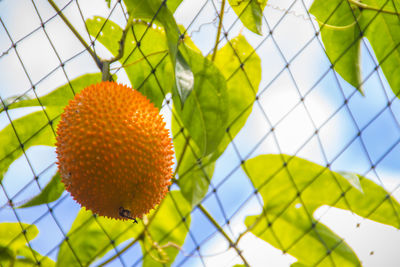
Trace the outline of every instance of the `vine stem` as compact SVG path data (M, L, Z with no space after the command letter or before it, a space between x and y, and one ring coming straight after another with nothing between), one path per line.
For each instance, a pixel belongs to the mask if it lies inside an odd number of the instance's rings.
M222 26L223 18L224 14L225 4L226 0L222 0L221 4L221 8L219 16L219 23L217 31L217 35L216 37L215 44L211 60L214 61L216 56L219 42Z
M238 255L242 260L245 265L246 266L250 266L249 264L242 254L242 253L237 246L238 245L234 242L232 240L228 235L222 228L215 220L207 210L200 204L198 204L198 207L200 210L208 219L217 229L224 237L229 243L230 247L234 248Z
M72 32L85 48L89 53L94 60L96 64L100 69L101 70L103 70L103 64L101 59L99 59L99 58L90 47L79 33L65 16L53 0L48 0L49 3L61 18L68 27Z
M367 5L367 4L362 3L358 0L348 0L348 2L363 9L371 10L376 11L382 13L390 14L395 15L400 15L400 13L393 11L383 9Z
M139 236L132 241L120 251L116 254L111 257L102 263L97 266L101 267L104 266L116 259L118 256L122 254L127 250L141 239L143 238L143 234L142 232Z
M161 208L156 208L152 216L147 220L147 217L144 217L142 221L143 223L143 230L139 233L135 239L125 246L122 250L115 254L111 257L100 264L97 266L104 266L109 263L111 262L121 255L136 243L141 240L144 239L147 229L151 224L153 220L156 216L160 209ZM160 202L159 207L163 204L164 200L164 198L161 203Z

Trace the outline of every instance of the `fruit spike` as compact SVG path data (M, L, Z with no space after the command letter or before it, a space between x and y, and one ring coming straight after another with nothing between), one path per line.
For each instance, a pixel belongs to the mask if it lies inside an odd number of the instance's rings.
M141 218L157 205L165 196L172 179L173 151L172 142L158 109L141 93L126 86L112 82L101 82L84 89L71 100L65 109L57 129L56 148L59 171L67 190L78 203L99 215L122 220Z

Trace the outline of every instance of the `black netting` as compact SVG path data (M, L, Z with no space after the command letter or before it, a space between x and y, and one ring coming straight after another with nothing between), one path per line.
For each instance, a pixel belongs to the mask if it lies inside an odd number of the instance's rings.
M173 266L220 266L242 264L256 266L286 266L296 261L290 254L290 250L303 241L309 233L315 233L315 237L326 249L326 255L316 262L324 267L334 250L347 241L365 266L395 266L400 260L396 251L400 236L397 229L364 218L373 218L374 212L389 201L393 207L394 215L400 221L394 202L399 197L400 107L398 99L381 69L392 58L398 58L399 43L385 52L386 56L378 61L369 40L361 37L386 9L400 5L395 1L367 1L381 3L367 25L355 23L362 34L335 60L329 59L320 32L329 26L330 16L324 21L317 21L309 11L312 1L299 0L268 1L262 16L262 34L258 35L246 29L232 7L249 1L183 1L174 14L177 23L182 24L181 39L191 38L205 56L213 59L216 47L230 46L238 63L227 82L234 78L236 73L241 73L245 86L249 87L254 100L225 128L230 144L216 163L214 174L210 176L207 170L213 163L203 159L189 141L184 150L198 159L187 171L198 168L210 184L206 196L186 214L181 212L177 199L171 198L182 221L169 226L158 244L169 240L182 227L188 231L184 244L180 247L172 242L153 248L160 250L158 262L165 265L162 250L172 248L180 250ZM44 262L46 256L56 261L61 246L66 246L74 256L76 266L82 266L93 260L82 260L78 254L80 249L68 241L89 227L97 227L110 242L94 256L94 265L137 266L149 255L154 258L154 252L142 251L139 238L126 240L120 244L116 241L138 225L131 224L117 233L107 230L106 222L94 214L70 231L80 207L66 191L56 201L28 208L17 208L42 191L57 171L55 148L43 141L41 145L32 146L31 141L40 138L54 138L60 113L55 114L43 101L43 96L60 86L69 84L71 98L75 93L73 79L85 74L101 72L102 63L99 58L112 58L111 54L99 41L108 22L116 22L123 30L129 18L126 6L120 1L112 1L108 8L106 1L20 1L2 0L0 6L0 131L2 151L0 161L1 188L0 193L0 222L19 222L21 234L3 244L0 235L0 248L16 245L23 236L35 262ZM164 84L162 69L169 57L168 50L156 55L161 59L156 63L147 53L143 43L149 31L156 27L159 12L168 1L164 1L142 34L132 30L135 46L123 53L129 56L122 62L111 62L110 74L118 76L118 82L130 84L124 68L134 54L142 56L148 70L137 90L149 84L156 86L164 97L161 110L171 129L171 118L178 118L172 100L175 96ZM289 244L283 244L274 227L291 206L301 207L309 205L300 198L321 176L328 175L342 193L334 202L319 208L315 213L305 208L305 215L312 223L310 229ZM355 214L347 196L352 189L344 187L334 174L328 170L353 172L369 178L389 192L386 198L374 202L363 218ZM259 192L283 172L287 172L288 182L287 187L296 192L296 196L275 218L269 217ZM248 177L252 175L245 162L262 154L290 155L281 168L266 178L266 182L255 188ZM360 41L361 74L359 89L350 85L335 70L336 64ZM325 167L314 175L309 185L298 186L287 166L294 157L301 157ZM266 221L263 233L270 233L276 240L274 247L257 238L243 222L248 215L264 214ZM246 67L254 55L260 56L262 72L259 87L255 86ZM316 229L322 222L341 237L340 241L329 245ZM106 19L96 37L91 35L85 21L94 16L101 16ZM237 48L233 37L243 35L254 49L244 57ZM34 131L24 128L19 119L35 111L38 123ZM239 134L232 133L232 126L247 112L252 112ZM191 138L180 122L172 138ZM33 239L27 236L28 228L22 223L36 225L40 233ZM11 108L26 99L32 99L34 107ZM342 1L349 5L362 4L361 1ZM339 204L348 211L330 207ZM340 9L341 0L332 14ZM170 189L180 189L174 183ZM369 10L364 5L359 10ZM330 266L337 266L332 259ZM360 15L354 10L354 18Z

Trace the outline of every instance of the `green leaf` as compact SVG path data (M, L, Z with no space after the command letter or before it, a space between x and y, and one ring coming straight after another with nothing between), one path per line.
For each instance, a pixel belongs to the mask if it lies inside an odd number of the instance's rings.
M0 247L7 247L12 250L15 251L26 245L25 244L29 241L34 239L38 235L39 231L35 225L31 225L24 223L0 223ZM23 231L26 231L24 235Z
M203 156L196 142L191 139L185 149L186 137L191 136L187 129L181 134L182 122L177 122L174 116L172 120L172 131L174 135L174 144L177 160L180 164L178 170L179 179L178 184L185 198L194 206L201 202L208 190L209 184L214 171L215 162L224 151L229 144L232 138L234 138L244 125L252 110L252 106L258 89L261 78L261 60L243 36L239 35L218 51L214 63L224 77L227 82L227 89L225 99L227 103L227 127L229 127L229 135L227 134L223 125L217 124L219 129L223 132L223 138L219 143L216 149L208 155ZM191 44L190 39L184 40L185 45ZM194 51L197 47L190 46ZM183 150L185 153L182 158Z
M361 38L359 26L355 23L354 16L360 16L360 13L358 9L352 9L346 1L339 0L327 1L316 0L311 7L310 11L316 18L320 26L321 35L326 51L328 57L332 63L336 72L340 74L342 78L358 89L362 92L362 88L361 83L362 81L360 69L360 44Z
M54 262L50 259L48 257L44 257L32 249L27 246L26 243L34 239L38 235L39 231L35 225L31 225L24 223L0 223L0 266L31 266L36 265L37 260L41 261L40 262L41 266L54 266ZM25 234L23 233L25 230Z
M296 262L292 264L291 263L291 267L308 267L308 266L300 262Z
M174 101L174 105L179 116L183 124L191 137L197 145L199 149L199 156L203 157L215 151L224 136L227 122L229 109L227 103L227 88L225 78L214 64L205 58L200 54L195 52L186 46L184 50L184 55L194 74L194 89L187 99L183 108L180 107L178 101Z
M181 4L182 0L168 0L167 2L167 6L171 13L174 13L180 4Z
M151 214L155 214L144 235L144 239L140 241L144 257L143 258L143 267L164 266L170 266L179 252L182 245L183 245L190 226L190 218L191 206L186 201L179 191L171 191L162 202L159 208ZM184 215L185 220L182 219Z
M0 181L2 180L10 165L23 154L23 150L21 148L20 141L23 145L25 150L32 146L39 145L54 146L55 142L55 138L50 126L48 120L43 111L38 111L13 121L13 125L9 125L0 131L0 140L2 140L2 144L0 146ZM45 110L50 114L55 115L54 113L61 113L60 109L49 108ZM17 137L18 134L19 140Z
M394 1L376 0L367 0L362 2L369 6L376 7L378 10L382 8L387 11L393 12L398 14L390 14L364 9L362 19L360 23L365 31L365 35L369 41L373 49L384 74L388 81L394 94L400 99L400 71L399 67L400 61L400 22L399 18L400 2L399 0Z
M229 0L230 5L242 22L244 26L254 33L261 35L262 33L261 26L262 28L262 21L263 11L267 3L267 0Z
M39 106L50 107L57 107L63 111L64 107L68 104L69 100L74 97L74 93L78 93L87 86L101 82L101 73L92 73L90 74L86 74L72 80L68 83L57 88L49 93L45 95L40 97L40 102L36 99L28 99L15 102L9 105L8 109L13 109L23 107Z
M0 131L0 140L2 140L0 147L0 181L2 180L10 165L24 153L20 146L22 142L25 151L30 147L38 145L54 146L55 142L55 136L48 119L43 111L37 111L17 119ZM85 87L94 83L101 81L101 74L87 74L73 80L69 83L56 89L47 95L40 97L41 104L43 105L50 120L53 120L53 129L55 129L59 120L59 116L63 111L64 107L73 96L71 87L77 93ZM26 99L9 104L8 109L33 106L40 106L38 99Z
M309 266L321 265L352 266L360 264L358 258L349 246L338 236L327 227L312 217L315 210L322 205L327 205L351 211L363 217L399 228L400 224L400 205L387 191L368 179L358 175L363 192L357 189L345 178L339 174L316 164L300 158L283 155L262 155L246 161L244 169L255 187L262 196L264 204L264 212L260 215L246 217L245 224L252 229L252 233L276 247L297 258L301 264Z
M254 101L259 88L261 77L261 60L244 36L240 35L234 38L217 52L214 62L225 78L227 82L227 92L228 114L227 125L229 128L229 134L225 133L223 139L213 157L218 158L224 151L234 137L235 137L245 124L249 115L251 114Z
M127 32L124 49L125 53L120 60L133 87L149 98L154 105L160 108L164 99L166 94L170 92L174 85L172 77L173 73L173 69L171 61L168 55L168 47L166 41L165 30L157 28L148 28L147 23L137 21L132 23L133 35L131 30ZM123 30L116 23L97 16L92 19L88 19L86 23L89 33L94 37L103 45L115 56L118 54L119 46L119 41L121 38ZM136 47L137 41L141 39L140 49ZM152 66L157 71L152 75ZM102 34L98 35L101 29Z
M40 194L39 194L30 200L26 203L18 207L19 208L25 208L39 205L52 202L56 200L61 196L64 191L64 185L61 181L61 178L58 172L52 177L52 178L50 182L41 190Z
M156 0L149 0L145 1L137 0L124 0L131 18L143 19L147 21L152 21L153 19L163 25L166 34L170 57L174 67L176 81L175 82L176 87L174 87L179 95L182 105L184 104L192 89L192 84L187 82L188 81L193 80L193 74L185 60L178 50L178 44L180 36L180 31L170 10L165 5L166 1Z
M215 162L211 161L209 156L201 158L200 153L198 148L194 141L188 137L190 136L185 129L182 134L181 130L182 122L178 123L177 119L174 115L172 118L172 129L175 152L178 164L177 171L179 178L177 182L183 195L192 207L196 206L204 197L207 192L215 167Z
M133 238L137 238L139 234L143 229L142 223L136 224L129 222L102 217L93 215L93 213L82 208L78 214L67 235L68 237L68 244L65 240L60 246L57 261L57 266L87 266L103 256L110 250L127 240ZM114 241L112 246L111 240Z
M400 22L398 19L398 12L400 5L400 1L370 0L359 2L350 2L338 0L331 1L315 0L310 10L315 16L320 25L322 38L329 58L334 65L336 71L348 82L360 90L360 50L359 46L361 37L366 37L369 41L374 51L380 66L391 87L394 94L399 97L400 93L400 70L398 67L400 60L400 48L398 45L400 42Z
M43 256L39 253L37 251L33 250L27 246L23 246L18 252L18 257L16 261L14 262L14 266L26 266L28 267L33 266L37 266L37 260L40 261L40 266L48 267L52 267L55 266L55 262L47 256Z

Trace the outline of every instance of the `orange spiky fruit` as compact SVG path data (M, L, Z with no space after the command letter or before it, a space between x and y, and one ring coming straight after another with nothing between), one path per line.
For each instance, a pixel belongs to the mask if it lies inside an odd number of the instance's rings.
M141 218L158 204L166 194L172 177L173 151L171 139L158 109L141 93L126 86L112 82L101 82L84 89L71 100L65 109L57 129L56 148L59 172L66 187L76 201L88 209L99 215L117 219Z

